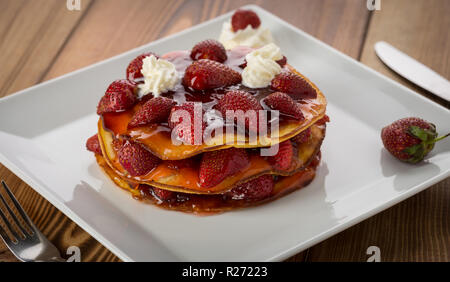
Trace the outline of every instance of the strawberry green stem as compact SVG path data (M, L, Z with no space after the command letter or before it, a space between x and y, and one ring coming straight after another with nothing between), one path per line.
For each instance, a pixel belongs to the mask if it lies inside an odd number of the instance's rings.
M437 138L434 140L433 139L433 143L434 143L446 138L446 137L450 136L450 133L447 134Z

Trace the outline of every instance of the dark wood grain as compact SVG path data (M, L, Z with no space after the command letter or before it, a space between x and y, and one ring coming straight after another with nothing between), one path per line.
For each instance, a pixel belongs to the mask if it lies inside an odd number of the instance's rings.
M381 261L450 261L450 177L440 183L397 205L311 248L308 254L308 261L367 261L366 249L370 246L377 246L381 249ZM450 1L442 0L420 1L396 0L394 1L382 1L382 9L373 13L362 52L361 61L368 66L445 106L449 107L448 103L419 88L397 75L383 64L376 56L374 50L374 44L381 40L386 41L427 65L445 77L450 79L450 19L448 15L450 11Z

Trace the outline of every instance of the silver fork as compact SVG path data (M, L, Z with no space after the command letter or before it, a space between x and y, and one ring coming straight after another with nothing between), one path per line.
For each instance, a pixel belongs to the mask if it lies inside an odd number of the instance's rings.
M27 262L34 261L43 261L64 262L65 260L61 258L60 254L57 248L40 232L27 215L10 190L3 180L1 182L4 189L27 226L22 225L19 220L0 192L0 199L6 208L10 216L20 231L19 234L13 227L13 223L9 221L4 211L0 208L0 215L13 238L9 237L6 231L0 224L0 236L11 251L19 260ZM31 232L26 231L26 227L31 231Z

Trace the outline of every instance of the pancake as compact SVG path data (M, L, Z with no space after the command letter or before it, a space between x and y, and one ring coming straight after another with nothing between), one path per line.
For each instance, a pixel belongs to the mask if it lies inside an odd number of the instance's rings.
M321 155L319 151L308 164L301 170L290 176L278 177L275 181L274 187L270 196L261 200L254 201L238 200L230 199L221 194L191 194L177 193L175 200L171 201L161 201L153 192L153 186L132 183L123 179L110 168L101 155L96 155L97 161L99 165L112 180L120 187L130 192L133 198L139 200L155 205L164 209L179 211L189 213L194 213L198 215L207 215L214 214L245 207L260 205L272 201L298 189L306 186L314 180L317 168L320 162Z
M304 168L319 150L322 142L325 136L325 125L313 125L311 128L311 137L309 141L299 144L292 142L296 148L297 153L288 171L279 171L274 169L269 163L266 157L260 156L258 150L249 150L250 160L250 164L244 169L234 175L228 177L216 186L209 188L204 188L199 185L199 165L186 167L179 169L174 169L171 165L171 161L163 161L147 175L134 177L129 175L120 164L116 155L116 150L113 145L113 141L105 142L101 142L104 160L119 178L125 181L140 184L145 184L167 190L186 193L201 194L222 193L233 188L235 186L246 182L264 174L269 174L287 176L292 175Z
M199 145L174 144L171 134L171 129L166 122L129 129L128 125L136 112L153 96L149 94L140 97L137 103L131 108L121 112L103 113L98 120L98 139L102 154L96 154L97 163L118 186L130 192L134 197L162 205L166 208L189 212L217 212L266 202L306 185L314 179L316 169L320 161L320 148L326 132L326 123L318 121L324 120L327 103L325 96L313 83L287 63L282 67L284 71L292 72L303 78L317 93L316 97L297 100L305 119L296 120L282 114L275 118L271 117L267 123L269 129L274 121L279 125L278 130L273 130L266 134L259 134L255 140L249 140L248 132L240 133L237 130L230 134L217 135ZM205 152L228 149L232 147L245 149L249 157L248 166L229 176L215 186L206 188L201 186L199 177L200 161ZM196 91L183 86L180 82L173 90L160 95L171 99L178 105L188 102L201 102L203 111L209 114L214 111L215 106L228 90L243 90L254 96L266 111L270 110L263 101L268 95L277 92L269 87L256 89L251 89L240 84L203 91ZM118 159L118 151L121 145L128 140L138 143L162 161L146 175L132 176L123 168ZM274 186L271 196L258 201L232 200L226 197L229 190L264 175L273 175ZM279 171L270 163L268 158L261 155L261 150L272 146L290 139L295 151L290 167ZM192 62L189 51L177 51L161 56L175 65L177 72L183 75L185 70ZM227 51L228 59L223 63L241 74L247 49L237 49ZM160 201L153 191L157 188L175 193L177 201ZM306 141L296 141L296 136L306 130L310 130L312 136ZM175 162L188 163L189 165L174 166ZM224 128L222 123L218 128ZM209 120L207 126L212 125Z

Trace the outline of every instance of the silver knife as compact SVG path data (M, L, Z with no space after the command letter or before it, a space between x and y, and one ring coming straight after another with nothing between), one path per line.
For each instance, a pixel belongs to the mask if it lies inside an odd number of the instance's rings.
M375 44L375 51L378 57L390 68L405 78L421 87L450 102L450 82L440 75L423 64L419 62L385 42L381 41Z

